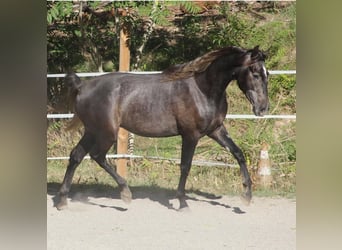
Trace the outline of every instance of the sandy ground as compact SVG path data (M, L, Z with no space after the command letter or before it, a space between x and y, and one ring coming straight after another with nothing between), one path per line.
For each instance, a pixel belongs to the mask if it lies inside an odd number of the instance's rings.
M113 190L113 195L88 194L82 191L71 194L68 209L59 212L53 205L54 191L47 193L47 245L49 250L55 249L61 250L65 249L78 250L94 249L98 250L107 249L118 249L122 250L129 249L206 249L210 250L219 249L235 249L239 250L246 249L296 249L296 199L270 198L262 198L254 197L251 204L247 206L243 204L239 197L216 197L206 194L189 194L189 201L190 211L177 212L179 201L173 198L172 192L163 190L143 188L132 188L133 200L129 205L123 203L118 197L118 190Z

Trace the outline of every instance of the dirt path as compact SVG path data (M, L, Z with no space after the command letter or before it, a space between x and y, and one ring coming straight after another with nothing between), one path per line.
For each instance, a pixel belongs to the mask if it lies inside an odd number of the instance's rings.
M211 197L201 194L191 194L189 201L190 211L184 212L178 212L173 208L178 208L178 200L170 198L170 193L160 190L150 190L138 189L132 190L134 199L130 205L125 204L117 197L111 197L104 195L92 195L82 192L73 194L73 201L69 201L69 206L68 210L58 211L53 206L53 195L50 191L47 196L47 244L49 250L55 249L61 250L66 249L75 250L80 249L84 250L89 249L99 250L106 249L136 249L140 250L149 249L197 249L206 249L210 250L223 249L234 249L238 250L247 249L296 249L296 201L291 199L265 198L254 197L251 206L246 206L241 202L239 197Z

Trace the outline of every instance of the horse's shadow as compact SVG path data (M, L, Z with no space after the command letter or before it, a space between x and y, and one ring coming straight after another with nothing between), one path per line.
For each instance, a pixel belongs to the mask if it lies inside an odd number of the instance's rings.
M73 184L69 194L71 201L76 201L98 206L104 208L112 208L121 211L125 211L128 209L123 207L105 205L90 201L89 197L96 198L106 198L120 200L120 193L118 188L109 185L99 184ZM157 202L168 209L177 210L170 201L177 198L175 197L176 191L172 189L169 189L153 185L154 186L131 186L130 189L132 193L133 203L135 199L148 199L152 201ZM215 206L220 206L231 210L235 213L240 214L246 213L238 207L232 207L217 200L223 197L219 196L197 190L188 190L189 195L186 196L187 200L192 200L198 202L203 202ZM47 183L47 193L52 196L53 202L55 207L58 200L57 194L60 187L60 183Z

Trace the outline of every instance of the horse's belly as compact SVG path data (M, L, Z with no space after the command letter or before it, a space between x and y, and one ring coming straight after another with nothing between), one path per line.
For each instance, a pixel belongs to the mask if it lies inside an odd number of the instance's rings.
M177 126L175 119L171 116L157 117L151 117L147 114L143 116L133 116L129 118L122 121L120 126L135 134L142 136L151 137L165 137L178 135L178 131Z

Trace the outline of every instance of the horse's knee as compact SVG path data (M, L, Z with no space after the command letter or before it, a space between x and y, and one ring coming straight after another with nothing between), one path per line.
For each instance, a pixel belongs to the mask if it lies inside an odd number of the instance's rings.
M237 147L232 150L231 151L231 152L234 156L238 162L246 162L245 157L242 151L239 147Z
M75 147L73 150L72 150L70 154L69 161L71 164L72 165L76 164L76 165L80 164L80 163L83 159L86 154L85 150L80 146Z

